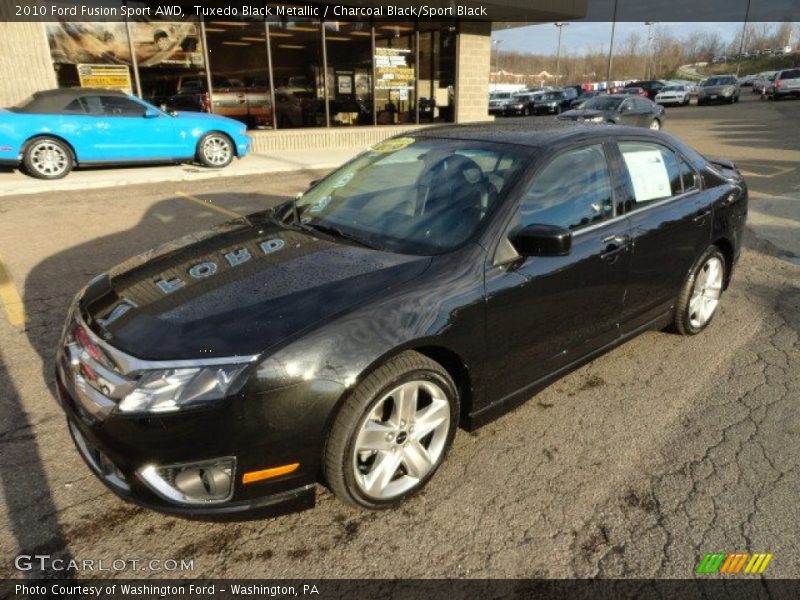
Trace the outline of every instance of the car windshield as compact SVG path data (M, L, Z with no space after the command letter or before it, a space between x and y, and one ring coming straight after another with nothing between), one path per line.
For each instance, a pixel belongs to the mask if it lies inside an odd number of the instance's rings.
M525 148L484 142L427 138L400 137L381 142L332 173L297 199L298 226L354 241L377 249L404 254L434 255L456 248L471 237L507 190L510 183L527 163L528 152ZM289 227L294 219L290 212L281 216Z
M507 99L511 98L511 93L494 93L491 95L491 99Z
M620 98L597 96L586 101L582 108L593 110L599 110L603 111L610 110L616 110L622 101L622 99Z
M706 87L712 86L727 85L733 84L733 79L730 77L711 77L705 81L702 85Z
M662 89L662 92L669 91L684 91L684 86L680 85L669 85L671 86L667 86Z
M546 93L548 94L543 94L538 97L537 99L541 101L550 101L556 99L557 95L553 93Z

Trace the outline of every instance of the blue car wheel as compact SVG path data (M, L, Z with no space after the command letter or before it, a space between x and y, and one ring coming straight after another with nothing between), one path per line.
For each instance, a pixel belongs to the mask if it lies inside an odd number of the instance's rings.
M230 138L225 134L218 132L211 132L202 137L198 144L196 157L199 162L205 166L211 168L222 168L230 164L234 156L234 147Z
M58 179L67 175L72 170L73 161L71 149L62 141L52 137L40 137L32 140L27 144L23 156L23 167L28 174L34 177L42 179Z

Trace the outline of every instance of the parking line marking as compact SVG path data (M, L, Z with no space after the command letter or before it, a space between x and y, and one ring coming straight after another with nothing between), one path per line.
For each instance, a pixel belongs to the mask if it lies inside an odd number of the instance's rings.
M26 318L24 306L23 302L8 272L0 258L0 300L5 310L8 320L12 326L21 326L25 324Z
M235 218L243 218L243 215L215 204L209 200L203 200L193 195L177 190L176 195L184 198L225 215Z

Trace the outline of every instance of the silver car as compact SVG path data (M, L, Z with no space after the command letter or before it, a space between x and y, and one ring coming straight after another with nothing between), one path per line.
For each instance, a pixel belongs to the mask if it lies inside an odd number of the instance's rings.
M702 83L698 90L698 105L703 105L715 102L725 102L731 104L739 101L740 88L736 77L732 75L716 75L708 78Z
M777 100L790 96L800 96L800 68L782 70L777 73L771 85L768 89L768 94L770 99Z

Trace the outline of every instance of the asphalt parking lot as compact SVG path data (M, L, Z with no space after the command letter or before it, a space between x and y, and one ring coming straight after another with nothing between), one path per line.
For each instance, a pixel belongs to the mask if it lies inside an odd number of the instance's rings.
M661 332L647 333L550 386L518 409L474 433L459 432L446 462L424 492L394 512L365 513L346 507L321 488L316 509L270 520L235 523L192 522L148 512L119 501L92 476L73 447L53 395L52 358L69 300L87 280L122 260L162 242L251 211L267 208L303 189L320 171L289 172L0 198L0 472L3 500L0 510L0 577L21 577L12 561L17 554L49 554L81 560L193 559L195 569L180 574L151 571L83 573L90 576L293 577L690 577L705 552L769 552L775 555L764 577L800 577L800 475L796 459L800 453L800 264L800 130L800 101L760 102L746 90L739 105L668 109L667 129L703 152L733 158L746 174L751 191L751 228L742 258L715 320L705 334L688 339Z

